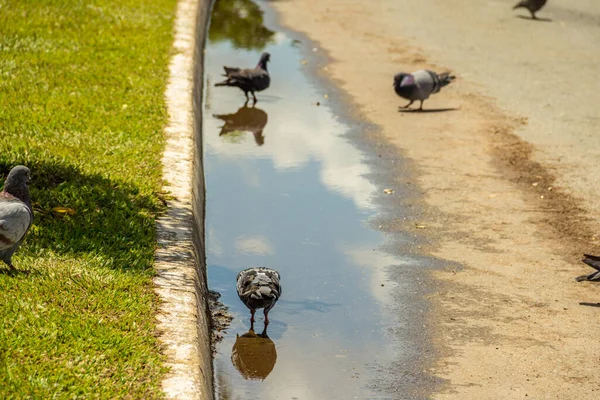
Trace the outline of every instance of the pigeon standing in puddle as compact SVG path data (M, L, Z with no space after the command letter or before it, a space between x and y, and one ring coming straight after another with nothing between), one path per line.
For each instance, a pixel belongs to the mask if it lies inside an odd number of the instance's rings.
M275 270L263 267L252 267L238 273L236 287L239 298L251 311L251 322L252 328L254 323L254 314L257 309L264 308L265 323L265 327L269 324L268 313L274 306L281 295L280 274Z
M4 189L0 194L0 259L9 266L10 270L16 270L12 263L12 256L19 246L31 226L33 219L33 214L28 186L30 178L30 170L24 166L15 166L9 173L4 185Z
M246 104L249 100L248 93L249 91L252 95L255 104L257 101L255 92L263 91L269 87L270 83L270 77L267 68L267 64L270 60L270 54L266 52L261 55L258 65L254 68L250 69L244 69L224 66L226 80L215 84L215 86L226 86L237 87L244 91L246 98Z
M520 8L524 8L528 9L531 14L531 18L533 19L537 19L535 15L535 11L536 12L539 10L545 5L547 0L522 0L512 8L515 9Z
M394 82L393 86L397 95L410 101L407 105L400 108L408 108L416 100L420 100L420 106L418 110L422 110L423 102L432 94L439 92L441 88L449 84L455 77L448 72L440 74L427 70L419 70L412 73L399 73L394 76Z

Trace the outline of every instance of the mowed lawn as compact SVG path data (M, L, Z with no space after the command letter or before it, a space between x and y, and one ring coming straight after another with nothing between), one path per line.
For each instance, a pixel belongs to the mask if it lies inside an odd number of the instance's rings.
M165 370L155 329L158 298L154 295L152 283L156 216L164 211L160 160L164 142L162 130L167 120L164 101L176 0L0 0L0 185L13 165L23 164L31 168L33 181L30 185L35 216L34 225L12 262L23 273L9 274L4 264L0 265L0 398L123 398L142 399L161 398L160 382Z

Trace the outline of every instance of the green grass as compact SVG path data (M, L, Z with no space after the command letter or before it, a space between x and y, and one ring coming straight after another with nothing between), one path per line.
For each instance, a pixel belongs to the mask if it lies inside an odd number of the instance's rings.
M13 259L15 266L30 273L0 274L0 398L161 398L160 380L165 371L155 329L157 300L152 285L155 239L154 220L165 209L161 196L161 153L164 145L163 130L167 118L163 96L167 77L176 0L0 0L0 184L12 166L23 163L31 169L33 181L30 186L35 214L34 226ZM54 207L72 208L74 215L54 211Z

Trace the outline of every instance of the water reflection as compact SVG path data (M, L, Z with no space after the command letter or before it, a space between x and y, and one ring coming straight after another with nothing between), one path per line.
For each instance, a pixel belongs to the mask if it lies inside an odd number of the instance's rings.
M249 380L264 380L273 370L277 360L277 354L275 344L267 335L266 330L266 326L261 334L256 334L251 325L250 330L241 336L238 334L232 349L231 360L234 366L244 379Z
M297 398L307 400L389 399L369 385L375 366L388 365L395 352L386 335L389 317L381 305L386 303L387 284L382 288L385 267L398 263L394 259L378 258L381 233L367 229L364 222L372 215L375 187L366 177L370 172L362 154L344 138L347 128L328 106L324 91L305 76L302 61L306 56L298 52L290 37L278 31L268 47L253 51L235 50L236 45L225 41L208 45L205 69L207 80L214 83L225 65L252 65L263 50L271 53L276 61L272 69L271 96L257 108L241 107L239 94L232 91L207 90L205 114L215 116L204 120L204 165L206 176L207 210L206 214L208 279L211 289L221 293L223 302L235 317L217 348L215 363L217 380L216 399L273 400ZM269 335L277 345L249 330L248 311L238 298L234 282L238 271L256 265L275 266L291 285L286 286L286 294L272 311ZM265 142L265 132L269 135L268 145L259 145ZM247 132L254 134L255 142L249 138ZM315 107L316 100L324 104ZM273 16L267 11L267 20Z
M255 3L250 0L217 0L214 5L211 17L209 32L209 41L213 43L229 42L236 48L241 48L253 50L261 50L271 42L275 33L267 28L263 24L263 12Z
M252 133L255 141L258 146L262 146L265 140L263 131L268 121L268 115L264 110L254 107L248 107L245 105L232 114L212 115L216 118L221 119L225 123L221 128L219 136L225 136L229 142L238 143L243 140L243 135L248 132Z

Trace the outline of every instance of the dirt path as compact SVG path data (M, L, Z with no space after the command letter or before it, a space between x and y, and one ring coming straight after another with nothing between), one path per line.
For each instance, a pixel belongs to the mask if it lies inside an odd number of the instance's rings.
M434 277L444 283L430 299L434 307L431 317L436 342L443 356L432 371L448 383L433 397L442 399L543 398L596 399L600 394L600 385L594 375L600 361L598 307L590 307L600 301L600 288L591 284L574 282L574 277L590 270L578 261L582 252L600 251L595 235L600 207L599 163L600 89L597 77L600 64L600 5L594 0L575 0L559 5L552 1L538 16L553 19L544 23L517 18L510 1L473 2L468 0L382 0L376 3L354 0L290 0L274 3L287 27L304 32L322 45L334 60L324 71L352 96L362 118L376 124L400 155L414 161L416 182L424 193L427 217L418 233L430 236L434 244L425 252L464 267L436 272ZM425 109L458 108L447 112L399 113L396 106L406 103L394 95L391 76L403 70L410 71L423 67L455 71L460 79L425 103Z

